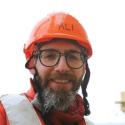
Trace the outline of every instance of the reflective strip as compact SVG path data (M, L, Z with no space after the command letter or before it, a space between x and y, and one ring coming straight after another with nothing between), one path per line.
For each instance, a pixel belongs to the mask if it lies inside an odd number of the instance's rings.
M9 120L10 125L42 125L42 124L39 119L32 105L28 99L27 98L27 97L20 95L5 95L1 97L0 100L1 100L4 107Z

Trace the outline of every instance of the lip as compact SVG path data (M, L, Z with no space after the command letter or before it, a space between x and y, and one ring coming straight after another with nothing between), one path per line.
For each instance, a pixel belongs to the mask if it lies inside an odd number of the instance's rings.
M59 80L55 79L57 80L50 80L49 83L49 87L55 89L56 90L61 89L66 90L70 90L73 86L71 80L61 80L57 79Z
M60 84L64 84L71 83L71 80L58 79L54 80L51 80L54 82Z

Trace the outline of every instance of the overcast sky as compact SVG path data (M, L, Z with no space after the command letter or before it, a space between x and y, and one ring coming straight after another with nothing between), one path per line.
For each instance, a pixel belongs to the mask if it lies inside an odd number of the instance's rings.
M23 53L23 49L24 43L28 40L30 33L34 26L38 21L44 17L49 13L60 11L64 11L69 13L73 15L78 18L81 23L85 28L87 32L93 48L93 55L89 62L91 73L91 78L88 86L88 90L89 100L91 105L91 109L92 113L89 117L92 121L97 122L116 122L125 123L125 116L120 110L120 106L114 102L120 100L120 92L125 90L125 35L125 4L124 0L61 0L0 0L0 58L0 75L1 79L0 86L0 95L8 93L20 93L28 90L30 85L29 81L30 73L24 68L25 62L25 58Z

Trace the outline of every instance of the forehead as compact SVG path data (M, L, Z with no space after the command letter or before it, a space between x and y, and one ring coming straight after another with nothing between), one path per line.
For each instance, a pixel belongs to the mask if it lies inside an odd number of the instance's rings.
M78 45L74 43L74 40L73 42L69 40L61 39L57 39L53 40L49 42L48 42L45 44L40 48L41 50L46 49L50 49L63 50L73 50L80 51L81 50L79 46Z

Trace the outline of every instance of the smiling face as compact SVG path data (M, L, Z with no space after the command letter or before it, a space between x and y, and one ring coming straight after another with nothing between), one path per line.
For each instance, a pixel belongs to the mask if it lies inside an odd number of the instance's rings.
M36 68L38 72L40 77L42 80L41 86L44 86L45 82L43 81L48 81L48 87L49 87L55 90L61 90L59 89L68 90L66 91L73 89L76 83L72 83L81 80L82 77L85 71L85 67L84 65L80 68L76 69L70 68L67 64L65 57L66 56L61 56L59 61L56 65L51 67L47 67L41 64L40 60L38 59L36 64ZM49 43L42 46L40 50L47 50L51 49L52 50L56 50L60 52L60 53L64 53L72 51L81 52L80 48L77 46L73 44L65 42L65 41L60 39L59 41Z
M76 69L74 69L68 66L64 55L63 54L71 51L73 52L75 52L73 51L82 53L79 47L73 44L69 43L62 39L60 39L53 42L51 42L44 45L39 49L42 50L55 50L61 53L63 53L61 57L60 55L60 58L59 62L55 65L51 67L47 67L41 63L39 59L37 59L36 66L35 66L40 78L41 82L41 87L43 90L43 97L45 101L47 101L45 105L46 105L50 102L51 106L53 101L54 104L52 105L55 105L55 100L57 100L57 98L60 98L65 101L64 104L62 103L64 102L57 102L59 103L55 106L60 108L62 104L63 109L59 108L59 110L65 110L74 100L76 92L79 88L82 80L82 78L85 72L85 65L83 64L80 68ZM67 106L63 106L67 104ZM49 96L48 97L48 98L45 97ZM43 58L42 56L41 58ZM54 93L54 97L53 95ZM53 97L55 98L52 98Z

